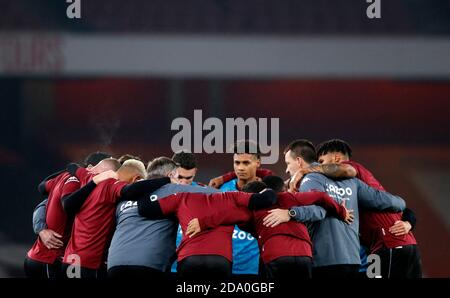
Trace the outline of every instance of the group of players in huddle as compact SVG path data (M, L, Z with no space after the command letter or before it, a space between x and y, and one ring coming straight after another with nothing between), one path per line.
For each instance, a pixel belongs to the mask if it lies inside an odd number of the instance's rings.
M37 239L27 254L24 265L26 276L33 278L146 278L162 282L174 276L189 280L268 279L286 283L301 278L361 278L369 276L367 255L376 255L379 262L374 268L377 277L390 278L418 278L422 276L420 254L412 230L416 222L414 212L407 208L403 199L387 192L368 169L351 159L353 150L345 141L334 139L320 144L316 149L309 140L295 140L284 149L286 172L290 177L287 181L262 168L257 143L247 140L235 143L233 157L234 171L211 180L208 186L193 181L198 170L195 155L187 152L176 153L172 158L158 157L149 162L147 169L139 157L125 155L116 160L106 153L96 152L86 158L84 165L73 164L45 178L37 188L44 199L33 212L33 226Z

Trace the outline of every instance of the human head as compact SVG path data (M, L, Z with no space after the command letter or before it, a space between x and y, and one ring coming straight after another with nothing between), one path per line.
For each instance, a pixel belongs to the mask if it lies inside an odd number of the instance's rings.
M149 162L147 168L147 179L151 179L158 178L168 177L171 179L171 183L177 183L176 177L178 176L177 172L178 164L171 159L167 157L158 157Z
M120 157L119 157L118 161L122 164L124 164L125 161L132 159L140 161L142 161L142 159L140 157L129 154L125 154Z
M268 187L264 182L260 181L252 181L254 182L250 182L245 185L242 190L243 192L252 193L258 193L262 191Z
M239 141L234 144L233 149L234 154L233 158L234 162L234 170L236 175L239 180L246 181L251 181L256 179L256 170L260 167L261 163L260 158L260 152L258 144L252 141L248 140Z
M309 140L300 139L292 142L286 147L284 151L285 157L286 169L286 173L292 177L298 170L307 168L312 163L317 161L317 158L314 146Z
M94 174L99 174L106 171L110 170L117 171L121 166L121 165L117 159L111 158L106 158L101 161L95 166L90 169L90 171Z
M319 145L317 149L317 155L320 163L322 164L339 163L350 160L352 154L352 150L349 144L343 140L337 139L333 139L324 142Z
M181 151L173 155L172 160L179 165L178 171L178 175L177 179L179 184L190 185L194 180L195 176L197 172L197 164L195 156L193 153L185 152Z
M130 159L125 161L117 171L118 179L118 180L129 183L133 183L139 180L145 179L147 175L146 171L145 166L141 161L133 159Z
M262 181L263 182L267 185L267 187L272 189L277 193L285 191L286 189L284 181L281 177L277 176L273 176L271 175L263 178Z
M107 158L111 158L112 156L111 154L104 152L96 151L98 152L93 152L91 153L84 159L83 166L90 170L91 168L95 166L101 161Z

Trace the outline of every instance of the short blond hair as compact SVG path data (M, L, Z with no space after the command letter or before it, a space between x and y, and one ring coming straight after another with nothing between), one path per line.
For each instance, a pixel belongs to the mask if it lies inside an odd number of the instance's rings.
M129 159L124 162L119 170L123 168L125 168L129 169L133 171L137 174L143 179L146 179L147 174L144 163L141 161L134 159Z

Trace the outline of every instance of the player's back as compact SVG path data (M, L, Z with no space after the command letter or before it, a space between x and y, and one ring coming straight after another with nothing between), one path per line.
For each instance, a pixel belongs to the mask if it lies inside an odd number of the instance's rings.
M375 252L384 246L388 248L393 248L398 246L416 244L417 242L412 232L402 236L396 236L389 232L389 228L394 225L396 221L402 221L402 212L379 212L367 210L360 210L360 233L361 243L370 248L371 252ZM386 191L382 185L369 170L359 163L354 161L349 161L345 163L352 165L357 170L357 178L374 188L379 190Z
M157 220L151 220L139 215L136 201L126 201L118 204L116 210L117 226L109 249L108 262L108 268L116 266L130 265L150 267L162 271L166 271L171 264L171 259L175 252L176 248L175 241L178 222L174 217ZM164 198L179 192L201 192L210 193L219 191L208 187L174 184L167 184L157 190L150 195L160 200L164 200Z
M46 187L49 194L46 209L46 220L47 228L63 236L62 239L64 246L59 249L49 249L45 246L40 237L39 236L28 253L28 256L32 259L46 263L53 263L55 259L64 255L64 250L70 236L72 221L64 211L61 202L61 198L63 194L63 189L65 184L70 177L70 173L64 172L46 183Z
M185 193L177 194L177 196L181 196L177 214L183 233L183 237L177 251L179 261L189 256L196 255L221 255L232 261L232 237L234 226L219 226L215 228L206 230L192 238L184 236L187 227L190 221L194 218L200 218L204 216L214 215L214 212L218 212L227 208L235 207L235 201L233 192L229 193L200 194L202 193ZM243 195L250 196L248 193Z
M69 237L72 223L72 219L68 217L63 208L61 200L63 193L64 186L69 183L73 183L71 179L76 179L75 177L71 177L69 173L66 172L61 174L57 177L58 181L55 183L54 187L49 194L48 200L46 208L46 220L47 228L50 229L63 236L63 241L66 245Z
M274 227L266 227L263 222L264 222L264 218L268 215L270 210L279 208L282 209L289 209L290 207L298 205L291 202L296 201L290 196L294 196L291 194L286 192L282 192L277 194L277 203L272 206L272 207L265 209L253 211L253 218L254 226L259 237L258 240L261 248L261 241L264 241L271 237L275 235L286 235L306 241L311 243L311 240L309 236L308 231L304 223L298 222L292 220L278 225Z
M345 205L347 209L354 210L354 220L351 224L347 224L340 220L334 217L327 216L323 220L314 222L310 225L311 237L313 244L313 258L315 267L344 264L360 264L360 257L359 252L360 248L359 237L358 184L358 180L356 178L341 180L332 180L321 174L313 173L305 176L300 187L301 192L314 190L326 192L339 204L345 201Z
M360 264L360 257L359 252L360 248L359 239L359 207L380 210L387 210L400 211L405 208L405 203L403 199L397 196L381 191L372 188L360 180L356 178L341 180L333 180L319 173L313 173L305 176L301 183L300 189L302 192L314 190L326 192L339 204L344 202L347 209L354 210L354 221L348 225L334 217L326 217L322 220L311 223L312 238L314 245L314 266L318 267L323 266L346 264Z
M303 223L292 220L280 224L274 227L267 227L264 223L264 219L269 213L269 211L277 208L284 209L289 209L290 207L298 205L297 201L293 198L293 194L286 192L277 193L277 203L270 207L270 208L252 211L251 223L254 230L253 232L257 237L262 259L264 263L268 263L279 257L292 256L305 256L312 257L312 243L306 225Z
M81 261L81 266L93 269L98 269L104 259L104 255L113 234L115 225L115 217L116 201L120 194L120 190L127 184L113 179L108 179L98 184L87 198L80 210L75 217L70 240L65 253L65 262L68 255L73 254L79 254Z

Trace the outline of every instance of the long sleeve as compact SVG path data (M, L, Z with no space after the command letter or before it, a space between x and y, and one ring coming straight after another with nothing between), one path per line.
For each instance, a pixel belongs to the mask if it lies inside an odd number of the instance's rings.
M214 194L211 195L216 199L221 200L231 198L235 203L235 207L245 207L251 210L265 209L273 205L277 202L277 196L275 192L271 189L267 189L260 193L255 193L235 192L237 191Z
M36 235L37 235L43 230L47 228L46 219L46 205L49 199L45 199L35 207L33 214L33 221L32 219L33 225L33 230Z
M327 214L325 209L319 206L311 205L309 206L300 206L292 207L293 211L294 209L297 215L293 218L298 222L313 222L323 220L326 216Z
M166 184L170 183L170 178L166 177L161 178L139 181L134 183L126 186L121 190L119 201L137 200L138 198L151 193L155 191Z
M401 198L392 194L375 189L370 187L362 181L357 180L358 186L358 203L361 208L369 209L373 209L381 211L388 211L399 212L404 210L406 206L405 201Z
M79 211L86 200L93 190L95 189L96 185L93 181L91 181L83 187L74 192L63 197L62 198L62 204L65 212L70 216L74 216Z
M183 194L175 194L165 197L160 200L159 201L157 195L146 195L137 200L138 207L138 211L139 215L151 219L160 219L165 218L170 215L176 213L180 201Z
M51 180L66 171L65 170L65 169L54 173L46 177L43 181L39 183L38 187L38 191L41 195L45 196L49 195L48 194L47 182Z
M263 209L273 206L277 201L277 196L275 192L271 189L267 189L260 193L251 194L253 195L249 198L248 209L252 210L256 210Z
M238 224L242 224L250 220L252 215L250 211L246 208L232 208L230 209L220 210L210 215L198 218L201 229L203 231L207 229L211 229L220 226L233 225Z
M292 195L293 200L285 207L290 208L296 206L302 206L315 205L324 208L326 212L333 216L338 217L342 219L345 219L346 212L344 207L340 205L326 193L322 192L311 191L313 192L296 193ZM315 218L322 217L320 216Z
M297 215L293 219L299 222L313 222L322 220L326 217L327 213L325 209L319 206L311 205L309 206L300 206L292 207L295 211ZM304 177L300 185L300 191L301 193L313 191L324 192L326 191L324 185L317 179L316 174L309 174Z

